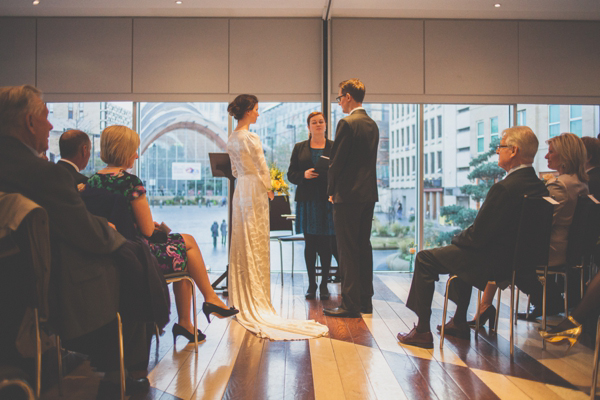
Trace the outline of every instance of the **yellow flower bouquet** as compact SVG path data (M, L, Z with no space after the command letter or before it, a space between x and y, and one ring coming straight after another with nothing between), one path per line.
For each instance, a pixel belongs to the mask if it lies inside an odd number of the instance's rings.
M282 171L278 168L277 168L275 164L271 164L270 169L271 186L271 190L277 195L284 195L289 196L289 188L288 184L284 180Z

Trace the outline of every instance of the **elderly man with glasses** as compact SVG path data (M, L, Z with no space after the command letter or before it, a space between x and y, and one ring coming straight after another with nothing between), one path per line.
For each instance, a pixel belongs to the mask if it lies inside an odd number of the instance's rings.
M453 238L452 244L443 247L419 251L416 258L414 275L406 305L418 315L418 324L409 333L398 333L399 343L426 348L433 348L433 340L430 328L431 307L434 291L434 285L440 274L449 274L458 276L452 281L449 291L450 299L456 303L457 307L454 317L445 327L446 334L464 338L470 338L470 332L466 317L473 285L483 290L489 280L493 280L499 282L509 280L512 272L511 261L514 250L518 227L518 217L524 196L548 196L548 192L544 184L537 176L532 164L538 148L538 140L530 128L523 126L517 126L505 130L500 144L497 149L498 165L507 171L507 177L492 186L472 225ZM517 278L517 284L530 287L530 281L536 276L522 276Z

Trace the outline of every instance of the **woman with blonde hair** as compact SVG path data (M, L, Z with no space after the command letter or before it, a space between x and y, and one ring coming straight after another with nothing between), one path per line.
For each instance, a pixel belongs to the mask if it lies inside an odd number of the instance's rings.
M203 311L208 319L211 312L220 317L226 317L236 314L238 310L226 306L216 294L211 286L201 252L194 238L187 234L171 233L165 225L154 222L142 181L136 176L128 172L138 157L137 151L140 141L138 134L126 126L115 125L107 127L102 133L100 141L101 149L101 159L108 165L88 179L87 186L106 189L111 192L124 195L128 201L130 213L140 235L147 239L148 243L164 274L179 272L187 270L204 297ZM192 342L194 340L192 320L190 316L192 296L191 288L185 281L175 282L173 286L179 321L173 327L174 342L180 334ZM198 339L203 340L206 336L198 330Z
M548 168L558 172L558 176L551 174L545 175L546 186L550 194L558 203L554 209L553 222L550 243L549 259L548 263L550 267L566 263L566 255L568 234L577 202L578 196L588 195L588 176L584 169L587 159L586 149L582 140L576 135L572 133L563 133L546 141L549 151L545 157L548 161ZM488 284L484 292L480 308L480 326L490 320L490 329L494 327L496 310L492 303L497 287L492 284ZM560 305L557 290L553 285L548 287L548 305L549 315L553 314L553 310L560 310ZM527 317L523 314L519 314L519 318L525 318L534 322L541 314L541 310L537 306ZM476 325L476 319L468 322L472 326Z

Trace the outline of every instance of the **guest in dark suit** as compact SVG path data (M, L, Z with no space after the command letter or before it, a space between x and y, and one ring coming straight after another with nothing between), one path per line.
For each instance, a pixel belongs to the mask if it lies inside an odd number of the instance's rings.
M47 120L48 110L41 98L42 94L35 86L0 87L0 191L21 194L43 207L48 214L52 253L52 273L57 305L54 321L65 346L90 355L92 361L100 371L107 371L105 384L100 388L119 387L110 383L118 382L118 349L116 325L116 314L119 309L119 272L113 262L112 255L125 243L125 239L107 224L106 220L89 213L75 188L70 174L64 168L40 159L40 154L48 149L48 137L53 125ZM146 346L145 327L132 321L124 321L125 363L130 370L146 369L148 360L148 350ZM128 394L149 389L148 380L144 378L138 380L128 379Z
M365 93L365 85L357 79L351 79L340 83L338 101L344 113L350 114L338 122L335 139L331 153L331 162L328 174L328 194L334 206L333 215L342 275L342 302L339 307L324 310L325 315L341 317L360 317L360 313L372 313L373 282L373 263L370 239L374 207L378 199L376 165L379 136L378 126L367 114L362 105Z
M327 300L330 296L327 285L332 256L332 242L335 238L333 219L333 205L328 201L327 190L327 170L318 171L314 168L321 156L330 157L333 142L325 137L326 123L323 113L316 111L309 114L307 121L309 132L309 139L296 144L293 150L287 175L290 182L297 185L295 197L296 203L296 233L304 233L305 249L304 253L308 276L309 286L305 295L305 299L315 299L317 287L316 278L316 258L318 253L321 261L322 276L320 286L320 299Z
M585 169L588 175L589 179L588 183L589 191L596 199L600 200L600 140L592 137L581 137L582 140L586 149L587 155L587 160L585 165Z
M62 134L59 140L59 146L61 159L56 163L67 169L74 179L76 186L82 183L86 183L88 178L79 172L87 166L91 153L91 142L88 135L84 132L79 130L68 130Z
M488 281L504 282L510 280L512 275L512 259L518 227L518 220L524 195L533 196L548 196L548 191L543 183L537 176L531 164L537 151L538 141L530 128L517 126L505 130L500 144L497 149L499 166L508 172L505 178L491 187L483 204L473 224L454 238L449 246L420 251L416 256L415 270L406 306L416 313L419 319L418 325L407 334L399 333L397 338L401 343L426 348L433 348L433 341L430 329L431 306L435 283L441 274L458 275L451 283L450 298L458 305L453 319L446 326L446 334L467 338L470 337L466 316L473 286L484 289ZM517 280L518 287L536 279L534 270L529 273L520 275ZM538 294L531 293L533 298Z

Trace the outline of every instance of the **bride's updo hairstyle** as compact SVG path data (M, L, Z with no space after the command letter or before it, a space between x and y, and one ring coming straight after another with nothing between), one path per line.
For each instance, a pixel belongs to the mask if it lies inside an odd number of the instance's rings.
M239 121L243 118L247 111L252 110L258 102L258 98L256 96L247 94L241 94L236 97L228 106L227 110L229 114Z

